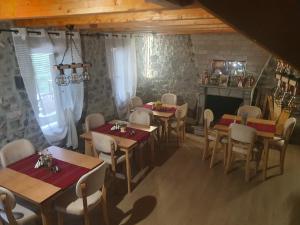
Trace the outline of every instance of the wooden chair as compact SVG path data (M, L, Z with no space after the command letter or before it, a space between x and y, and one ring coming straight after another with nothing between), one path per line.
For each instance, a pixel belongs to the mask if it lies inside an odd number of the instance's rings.
M255 148L256 134L256 130L253 128L244 125L238 124L231 124L230 129L229 127L228 148L228 159L225 172L228 173L229 170L231 166L233 157L233 154L236 154L241 155L246 158L245 173L245 180L249 182L250 174L250 162L253 158L253 154L259 151ZM255 168L257 169L258 165L258 159L256 163L257 163Z
M146 111L148 109L144 110L141 109L141 108L138 110L136 110L132 112L129 116L128 122L129 121L131 123L147 126L150 126L151 122L150 112Z
M238 116L242 116L245 113L247 113L247 116L253 118L260 118L262 117L262 113L260 108L256 106L245 105L240 107L239 108L237 114Z
M96 128L103 125L104 123L105 125L105 120L104 116L100 113L93 113L91 114L90 114L86 117L85 122L85 126L86 132L88 132L95 128Z
M269 149L272 150L279 151L280 155L280 169L282 175L284 171L284 166L286 151L287 147L289 143L290 138L292 134L296 124L296 119L293 117L290 118L285 121L282 134L283 135L274 137L274 139L269 142Z
M177 96L175 94L169 93L165 93L167 94L163 94L161 98L161 102L164 104L176 105L177 103Z
M118 147L116 142L115 139L107 135L100 133L96 132L92 132L92 143L94 150L98 155L100 159L101 159L108 164L111 165L111 168L114 174L116 173L116 166L121 163L125 163L126 158L125 155L118 151Z
M36 152L34 147L30 141L26 139L18 139L20 140L16 140L5 145L0 151L0 160L3 167L6 167L11 164L17 161L27 157L35 153Z
M177 142L178 144L185 139L186 120L187 113L188 109L188 104L186 103L178 107L177 108L175 114L175 120L174 120L170 122L169 131L167 132L171 133L173 131L175 131L177 135Z
M204 128L203 126L204 134L204 148L202 156L202 160L205 160L207 156L209 149L209 147L210 143L216 141L217 132L216 131L211 129L211 125L214 119L214 115L211 109L205 109L204 112L203 116L204 120Z
M103 162L102 164L81 177L77 183L75 190L73 189L69 190L68 192L63 194L56 200L55 204L55 208L58 214L58 225L63 225L63 214L69 214L81 216L84 216L84 225L90 225L89 212L98 205L102 202L102 211L104 218L105 224L108 225L109 221L107 209L107 195L106 184L107 164Z
M39 217L36 213L25 207L21 205L16 203L16 201L15 197L12 192L2 187L0 187L0 225L2 219L6 224L13 225L20 225L31 224L39 221Z
M210 143L215 143L215 145L217 146L213 147L211 155L210 168L212 168L214 163L215 156L217 152L216 151L220 149L217 149L219 143L217 143L217 135L218 135L216 130L211 129L211 126L214 119L214 115L211 109L206 109L205 108L203 117L204 119L204 149L202 157L202 160L205 160L209 151L210 147ZM224 166L226 165L227 153L227 140L226 136L222 136L219 140L220 140L220 144L225 145L225 149L224 150L222 145L222 147L224 155Z
M136 110L131 113L128 120L130 123L137 124L145 126L150 126L153 119L153 114L151 110L138 107ZM144 143L140 143L138 146L139 151L134 152L135 156L139 157L139 166L141 170L144 166L144 152L148 144L148 142L142 142ZM154 136L154 137L158 144L158 137Z
M130 105L130 109L135 109L137 107L143 107L143 101L140 97L136 96L132 98L131 97Z

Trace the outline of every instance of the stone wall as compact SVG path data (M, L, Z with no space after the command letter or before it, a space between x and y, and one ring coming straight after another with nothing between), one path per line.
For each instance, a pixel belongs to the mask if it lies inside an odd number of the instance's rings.
M149 58L149 70L147 75L145 67L147 63L146 56L146 37L137 37L137 56L138 74L137 95L142 97L142 99L146 102L160 99L161 95L167 92L172 92L177 94L178 100L188 102L191 107L195 106L197 98L197 87L198 89L197 80L198 80L194 54L193 53L192 42L189 35L168 36L158 35L153 37L151 52Z
M137 95L141 96L146 101L158 100L162 94L169 91L178 95L180 101L188 102L190 111L195 109L196 104L199 92L198 79L198 75L205 70L210 69L211 61L215 59L247 60L247 69L258 76L270 55L269 53L241 35L234 33L228 34L210 34L188 35L154 35L148 63L150 72L145 69L147 63L146 40L147 36L137 38L138 80Z
M105 54L105 48L104 37L99 35L92 35L88 36L81 36L82 44L83 56L86 62L93 64L90 70L91 80L86 83L85 90L85 108L83 113L83 117L91 113L100 112L105 116L106 120L109 120L113 118L115 114L111 84L109 77L108 72Z
M37 149L42 149L48 145L44 137L36 120L25 90L26 89L17 89L15 82L15 77L20 77L20 73L18 67L15 55L12 37L10 33L4 32L0 34L0 99L0 148L7 143L16 139L25 138L29 139L34 144ZM6 24L1 24L0 27L3 28L7 26Z
M143 35L138 36L136 41L137 47L138 82L137 95L141 96L145 102L159 99L162 94L166 92L175 92L178 96L179 102L188 102L190 110L194 108L196 104L198 95L198 74L209 67L211 59L218 58L243 59L247 59L248 63L248 70L258 73L268 57L268 53L240 35L236 34L203 34L201 35L153 35L152 46L148 62L146 55L146 40L147 36ZM0 82L1 87L0 92L1 96L0 107L0 147L12 140L24 137L30 139L37 147L42 148L48 144L45 140L35 118L26 94L25 89L17 89L14 80L16 76L20 76L14 51L11 34L7 33L0 33L0 40L4 47L0 47ZM91 80L85 85L85 105L83 115L83 119L88 113L98 112L102 112L105 116L107 120L114 118L115 114L111 85L109 79L105 55L104 37L99 35L82 36L82 42L83 54L86 61L92 63L93 65L90 71L91 75ZM82 120L78 128L79 133L81 133ZM147 63L149 66L147 73L146 67Z
M214 34L192 35L191 37L193 45L193 51L195 56L195 60L198 73L203 73L204 70L210 70L211 62L214 59L243 60L247 60L247 64L246 69L250 72L252 72L258 75L263 67L267 60L270 55L267 51L260 47L256 44L243 36L237 33L224 34Z

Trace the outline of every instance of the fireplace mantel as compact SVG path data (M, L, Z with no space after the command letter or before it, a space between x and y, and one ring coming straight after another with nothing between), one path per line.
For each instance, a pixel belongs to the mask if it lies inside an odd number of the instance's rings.
M204 106L205 106L205 96L208 95L224 96L229 97L239 98L243 99L243 103L247 105L250 105L252 101L253 93L255 88L250 88L230 87L216 86L210 85L199 85L200 89L199 92L200 96L200 100L202 98L204 98L204 104L200 104Z

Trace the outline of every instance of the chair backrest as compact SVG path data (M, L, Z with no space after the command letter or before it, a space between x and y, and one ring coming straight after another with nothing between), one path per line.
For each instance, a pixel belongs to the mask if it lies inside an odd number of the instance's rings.
M2 211L7 215L5 215L10 225L17 225L17 223L12 210L15 208L16 204L16 200L14 194L6 188L0 187L0 211ZM0 219L1 221L1 217L0 215Z
M92 142L94 150L99 153L105 153L109 154L114 153L117 149L117 143L115 139L107 135L101 133L95 132L91 132L92 136Z
M143 105L143 101L140 97L136 96L132 98L131 99L130 104L130 108L133 109L137 107L142 107Z
M238 116L242 116L245 113L247 113L247 116L251 118L260 118L262 117L262 113L260 108L256 106L245 105L240 107L239 108L237 114Z
M0 160L3 167L6 167L11 164L17 161L27 157L35 153L35 149L31 142L29 140L25 139L20 139L9 143L3 147L2 148L0 151Z
M254 128L240 124L239 124L234 123L230 125L229 134L230 134L229 136L232 140L246 144L253 144L255 140L256 136L256 131Z
M8 205L12 208L10 209L14 209L16 205L16 201L15 197L13 193L7 189L3 187L0 187L0 196L4 195L6 199L6 201L10 204ZM3 201L2 203L2 198L0 198L0 210L5 211L5 206Z
M96 128L104 124L105 124L105 120L104 116L100 113L92 113L87 116L85 120L85 124L86 132L88 132L95 128Z
M284 140L288 142L292 134L296 124L296 118L292 117L288 118L284 124L283 132L282 136Z
M101 165L95 168L86 174L81 177L78 181L76 185L76 193L77 197L81 198L85 196L88 196L95 193L97 191L101 189L104 184L105 180L106 171L108 167L108 164L104 163L101 164ZM81 185L84 184L86 185L85 192L86 193L82 193L82 189Z
M175 117L178 119L182 119L186 118L188 109L188 103L186 103L182 105L177 107L175 114Z
M150 126L151 122L151 118L148 112L147 112L143 110L136 110L130 114L128 122L129 121L131 123L139 124L141 125Z
M169 93L165 93L167 94L163 94L161 98L161 102L164 104L168 104L175 105L177 104L177 96L175 94Z
M210 127L212 122L213 122L214 118L214 116L213 111L209 109L205 109L204 112L204 121L206 124L206 128L209 128Z

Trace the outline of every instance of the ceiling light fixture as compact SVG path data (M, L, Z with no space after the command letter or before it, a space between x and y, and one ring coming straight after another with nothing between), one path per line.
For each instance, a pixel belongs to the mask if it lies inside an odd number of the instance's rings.
M66 27L69 31L68 36L69 34L69 39L67 36L66 39L66 48L64 52L62 60L60 64L53 66L60 71L55 80L57 85L60 86L66 86L70 84L78 84L84 81L89 81L90 79L90 75L87 69L91 67L91 64L87 63L76 63L74 62L73 51L73 47L74 47L76 51L78 56L82 59L80 52L77 47L75 41L74 41L72 32L75 26L71 25ZM64 64L64 59L70 47L72 63L70 64ZM64 69L65 70L67 69L71 69L72 71L71 75L69 76L65 75ZM79 74L77 69L79 69L82 68L84 73L80 74Z

